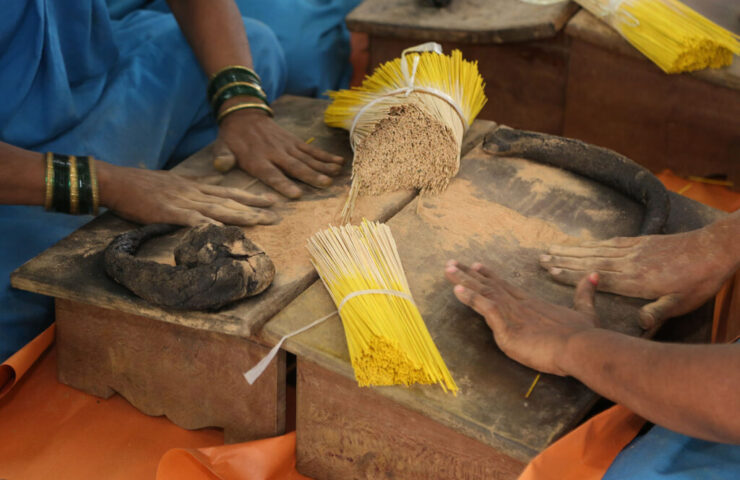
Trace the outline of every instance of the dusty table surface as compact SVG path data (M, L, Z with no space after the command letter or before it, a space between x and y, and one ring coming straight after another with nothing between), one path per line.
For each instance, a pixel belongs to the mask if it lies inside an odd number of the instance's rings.
M273 208L283 218L277 224L245 228L245 234L265 250L275 263L277 271L273 284L263 294L233 304L215 312L166 309L149 304L109 278L103 271L103 251L115 236L137 226L108 213L102 215L25 264L13 273L11 280L14 287L47 295L81 302L198 329L250 338L269 319L318 278L310 263L305 244L309 236L332 222L337 223L349 188L352 157L345 130L328 128L323 121L323 113L328 101L286 95L273 104L277 122L300 138L315 138L313 145L342 156L348 160L342 173L330 188L319 190L303 184L304 195L300 201L283 201ZM355 216L381 220L389 219L415 196L412 191L399 191L368 201L362 198L355 207ZM211 165L210 146L183 162L173 170L179 173L204 178L220 174ZM152 240L143 246L140 256L165 263L174 263L173 249L181 232L170 236ZM233 170L220 178L219 185L245 188L256 193L268 191L266 186L239 170ZM482 135L493 123L482 121L477 123L468 131L462 151L466 151L482 139Z
M389 36L427 41L436 41L470 43L503 43L543 39L553 37L577 10L578 6L572 2L565 2L544 6L528 4L519 0L452 0L449 6L442 8L433 7L420 0L366 0L347 16L347 24L350 30L381 36Z
M477 147L463 159L461 171L442 195L413 201L389 221L414 298L440 351L461 390L456 397L443 392L439 386L377 387L373 390L456 431L483 442L519 460L526 461L580 421L598 397L577 380L544 375L528 400L524 397L537 372L510 360L497 348L482 318L456 300L443 274L445 261L452 258L469 263L478 260L492 266L499 275L541 298L561 305L572 306L573 288L554 283L538 263L538 256L550 244L637 234L643 209L618 193L564 171L520 159L495 158ZM345 377L354 378L341 321L335 316L314 328L289 339L283 347L299 356ZM323 285L318 281L270 321L261 333L271 342L335 310L334 306ZM634 335L643 334L637 323L637 312L643 301L599 293L595 305L605 327ZM667 226L668 232L697 228L719 217L720 213L674 194L672 214Z

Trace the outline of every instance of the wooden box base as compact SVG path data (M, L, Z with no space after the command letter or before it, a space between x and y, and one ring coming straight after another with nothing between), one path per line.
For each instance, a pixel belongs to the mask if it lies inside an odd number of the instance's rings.
M285 355L282 351L256 383L250 387L241 374L257 362L270 350L266 347L246 339L213 332L207 332L77 302L56 298L58 375L61 382L88 393L105 398L117 392L139 410L151 416L165 415L176 424L187 429L210 427L223 427L227 444L282 434L285 429Z
M510 457L474 439L460 434L418 413L405 408L367 388L359 388L354 381L332 372L299 357L297 381L297 467L300 473L323 480L374 479L515 479L524 468L525 462Z

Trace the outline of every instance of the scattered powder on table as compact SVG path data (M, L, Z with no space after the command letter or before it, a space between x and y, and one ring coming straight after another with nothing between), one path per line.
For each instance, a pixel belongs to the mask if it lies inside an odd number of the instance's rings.
M555 224L539 219L525 216L505 206L475 196L476 188L470 181L459 178L449 184L448 188L442 195L424 200L420 211L425 223L436 229L445 230L448 237L455 237L459 246L468 245L470 238L479 239L484 242L495 237L515 242L522 248L540 249L552 244L567 244L594 238L585 230L582 236L574 237L562 232Z
M551 192L554 189L564 190L583 197L593 197L599 194L599 189L596 185L592 185L582 177L559 168L541 164L522 159L510 158L509 161L513 162L517 169L516 178L531 183L531 191L538 194Z
M373 132L365 138L355 151L353 170L354 181L359 182L359 193L376 195L386 192L412 188L430 192L439 192L444 190L452 177L458 173L460 151L451 129L417 105L405 104L391 108L387 116L377 123Z

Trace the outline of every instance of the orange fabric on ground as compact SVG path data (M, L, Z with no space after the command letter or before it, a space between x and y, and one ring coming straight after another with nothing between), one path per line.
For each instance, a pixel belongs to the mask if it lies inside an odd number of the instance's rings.
M616 405L595 416L550 446L531 461L520 476L518 480L600 480L608 468L624 447L632 441L646 421L620 405Z
M166 453L159 465L156 480L311 480L295 471L295 450L296 440L295 431L283 436L239 444L197 449L175 449Z
M0 367L0 399L13 388L13 387L24 375L31 367L41 355L53 343L55 336L55 325L54 323L22 349L17 352L5 361Z
M59 383L56 378L56 352L53 346L28 371L0 401L0 430L4 441L0 443L0 478L32 480L65 479L125 480L154 478L159 460L165 452L175 447L198 448L223 443L223 433L216 429L189 431L176 426L164 417L151 417L141 413L120 396L115 395L106 400L89 395Z
M656 175L667 189L717 209L729 212L733 212L740 209L740 193L731 190L725 186L709 184L685 179L676 175L670 170L666 169Z

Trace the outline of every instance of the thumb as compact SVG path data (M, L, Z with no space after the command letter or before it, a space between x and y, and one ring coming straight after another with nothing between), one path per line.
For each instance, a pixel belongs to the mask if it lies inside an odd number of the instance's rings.
M574 297L574 309L579 312L587 315L593 318L596 318L596 314L594 306L594 297L599 278L599 274L594 272L582 278L577 285Z
M677 307L681 304L682 298L681 294L670 294L659 298L654 302L648 304L642 307L639 313L639 322L641 327L646 330L650 330L658 328L666 319L674 315Z
M213 165L216 170L222 173L226 173L234 167L236 163L236 157L226 144L218 137L214 144L212 149L213 157Z

